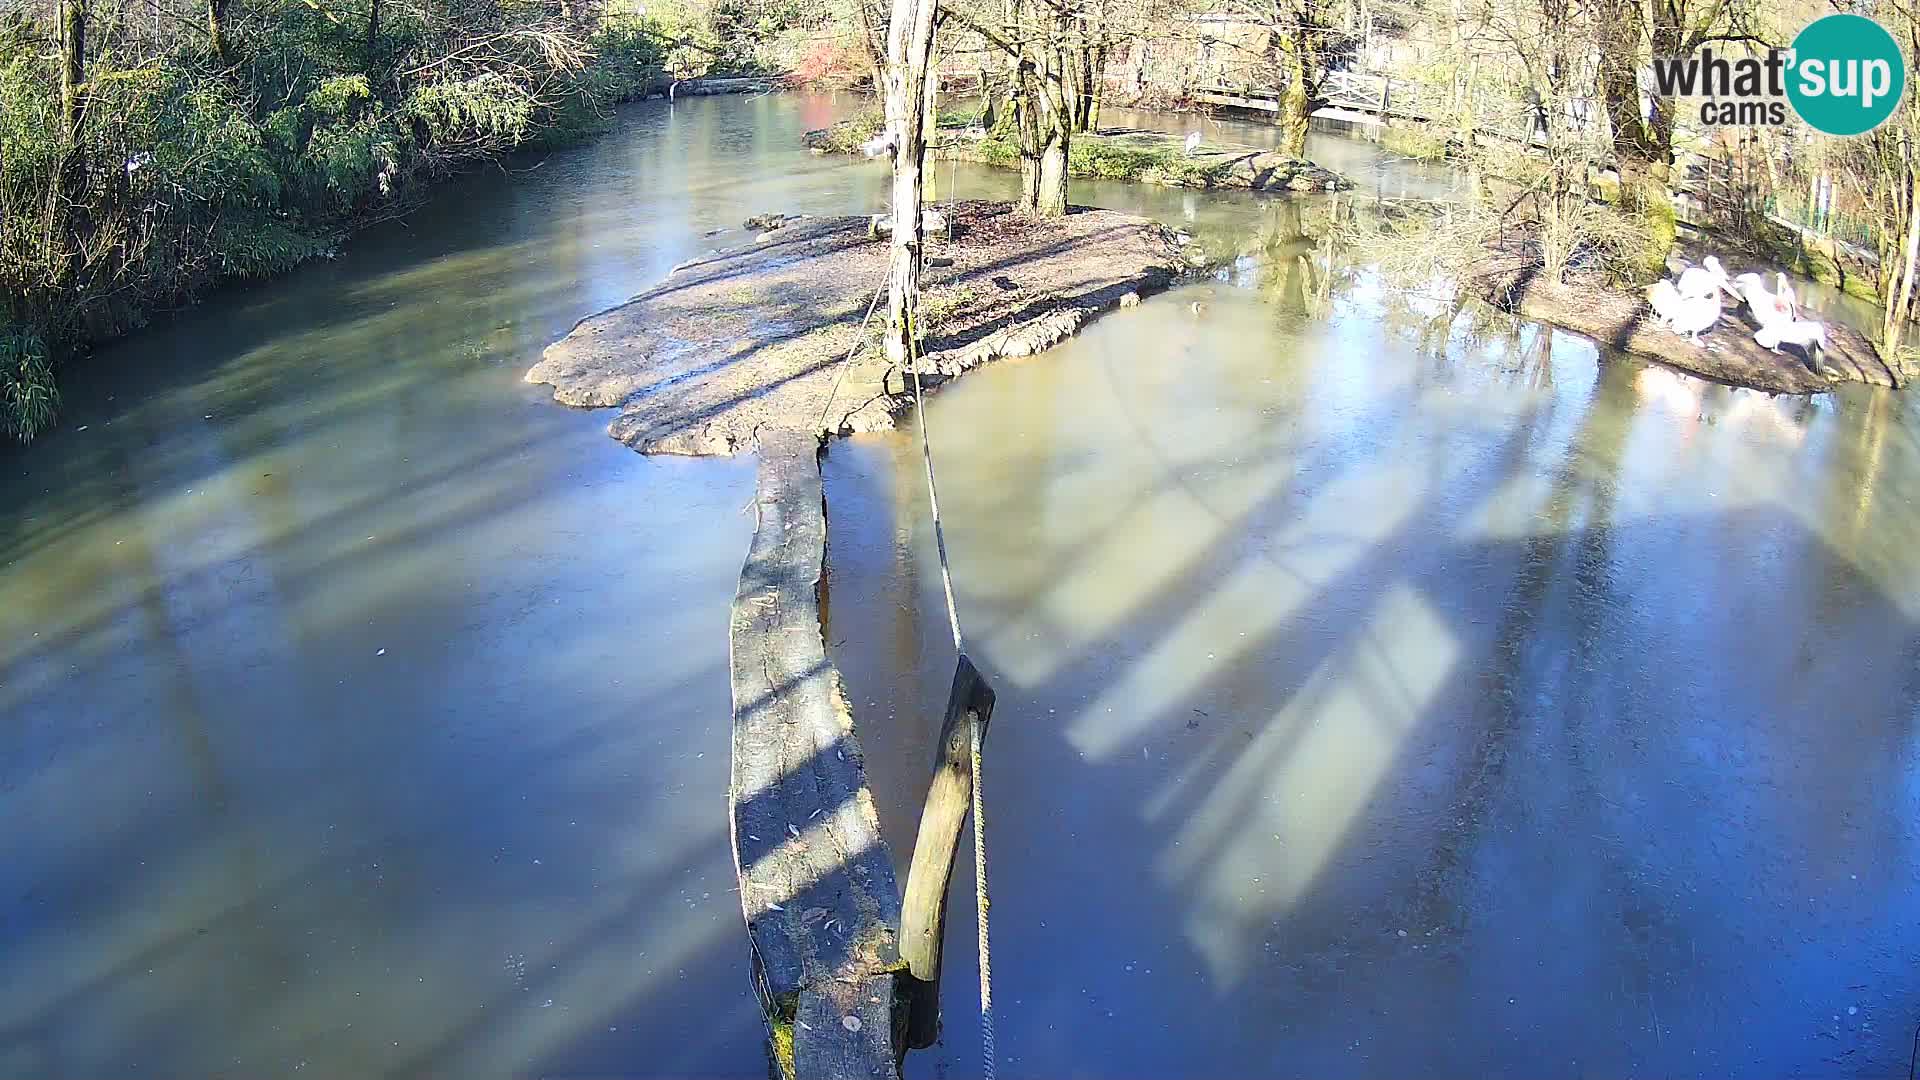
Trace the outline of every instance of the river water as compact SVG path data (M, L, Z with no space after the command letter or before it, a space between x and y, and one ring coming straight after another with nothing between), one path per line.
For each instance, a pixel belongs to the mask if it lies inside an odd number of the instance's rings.
M1083 184L1075 199L1148 213L1265 254L1095 325L1060 351L978 372L939 393L928 411L968 647L1001 693L987 758L1003 1076L1478 1075L1895 1075L1920 1012L1920 774L1914 530L1920 427L1903 397L1861 390L1805 403L1706 385L1531 326L1446 326L1312 240L1312 204ZM76 368L60 430L0 458L0 779L0 1075L761 1076L764 1068L726 842L726 611L750 531L751 462L641 459L518 376L573 320L635 293L757 211L866 212L884 197L879 166L809 157L794 140L855 103L788 96L637 105L597 144L451 184L413 217L356 238L335 261L211 301ZM887 836L904 858L951 664L912 427L836 445L827 460L833 648L855 703ZM972 892L963 854L949 943L947 1039L908 1061L912 1077L974 1075ZM1378 163L1363 144L1329 139L1314 148L1385 194L1440 194L1444 174ZM1010 174L941 169L963 195L1007 193Z

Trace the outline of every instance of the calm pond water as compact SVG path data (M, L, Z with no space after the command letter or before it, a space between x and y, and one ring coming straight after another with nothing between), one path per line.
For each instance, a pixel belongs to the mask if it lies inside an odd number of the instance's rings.
M769 205L842 212L868 207L867 181L797 149L796 129L834 114L826 101L705 99L629 109L618 133L591 146L454 183L411 219L356 238L338 259L257 289L232 292L74 368L60 430L0 455L0 829L0 1077L209 1076L764 1075L726 835L727 608L751 531L752 462L641 459L604 436L607 415L565 411L520 375L577 318L626 298Z
M1267 290L1191 285L1097 324L1059 351L968 376L928 405L943 511L968 649L1000 693L987 755L997 1011L1005 1074L1025 1076L1902 1076L1920 1012L1920 668L1920 553L1914 548L1920 457L1909 403L1884 392L1777 400L1599 354L1588 341L1532 326L1422 338L1419 320L1388 316L1364 269L1335 289L1322 317L1296 317ZM834 446L827 460L833 598L830 636L861 718L884 826L898 854L909 847L952 665L914 429ZM962 856L948 938L949 1034L940 1050L910 1061L910 1077L974 1075L972 863Z
M930 407L965 620L1002 698L989 751L1004 1076L1895 1074L1920 1009L1909 969L1920 954L1913 504L1920 466L1909 406L1887 393L1779 402L1596 356L1591 345L1531 328L1439 331L1418 304L1389 303L1363 266L1319 276L1306 205L1088 184L1075 197L1186 224L1212 243L1263 241L1228 281L1194 286L1097 324L1063 351L969 376ZM857 103L791 96L637 105L604 141L452 184L421 211L280 282L224 295L75 369L60 431L0 458L0 966L0 1076L763 1076L725 833L727 608L750 531L751 462L641 459L519 377L546 343L767 211L867 212L884 198L880 165L812 158L794 140ZM835 656L849 676L889 837L904 858L949 665L910 430L837 446L828 460ZM973 1073L971 891L957 873L947 1041L908 1063L914 1077ZM1394 194L1440 191L1443 174L1370 165L1369 147L1326 137L1312 151ZM943 196L1008 193L1012 174L940 169Z

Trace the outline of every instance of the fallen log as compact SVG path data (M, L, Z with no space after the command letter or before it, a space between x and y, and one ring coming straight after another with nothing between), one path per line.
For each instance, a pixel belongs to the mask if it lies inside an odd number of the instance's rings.
M826 657L819 612L826 527L816 434L778 430L760 435L756 531L734 600L730 641L733 694L732 765L729 799L733 853L750 944L754 987L768 1027L769 1055L783 1080L832 1080L897 1076L904 1049L904 1010L896 1003L900 893L878 822L839 674Z

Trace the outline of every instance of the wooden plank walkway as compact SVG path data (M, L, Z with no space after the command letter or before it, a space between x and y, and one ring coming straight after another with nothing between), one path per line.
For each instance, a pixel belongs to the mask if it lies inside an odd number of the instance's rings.
M730 645L733 692L731 815L735 863L751 945L755 987L769 1026L771 1054L783 1077L827 1080L897 1076L904 1045L904 1010L895 1005L901 895L880 830L839 674L826 657L820 618L826 523L816 434L790 431L761 431L756 499L757 527L733 605Z

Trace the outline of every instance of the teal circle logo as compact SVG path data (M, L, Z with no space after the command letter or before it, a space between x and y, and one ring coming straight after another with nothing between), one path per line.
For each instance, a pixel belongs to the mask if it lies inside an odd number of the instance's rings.
M1901 101L1907 79L1906 62L1895 38L1873 19L1851 14L1830 14L1814 21L1802 30L1792 42L1786 93L1795 111L1814 129L1833 136L1851 136L1871 131L1887 120Z

